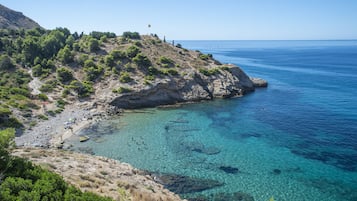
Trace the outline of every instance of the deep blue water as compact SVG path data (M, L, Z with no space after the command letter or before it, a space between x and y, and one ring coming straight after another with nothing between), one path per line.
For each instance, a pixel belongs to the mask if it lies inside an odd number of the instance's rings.
M131 164L136 167L158 172L173 173L202 178L212 179L224 182L224 186L197 193L181 195L188 198L203 195L214 201L214 195L221 193L245 192L253 196L255 200L267 200L272 196L277 200L297 201L310 200L357 200L357 41L178 41L185 48L213 54L214 58L224 63L238 64L249 76L265 78L269 83L268 88L258 90L241 98L186 105L179 108L138 110L126 114L118 119L102 122L94 128L84 131L83 134L109 134L82 144L74 143L76 148L85 146L91 148L94 154L108 156ZM239 167L239 173L232 174L221 171L220 166ZM206 148L220 151L214 154L202 152Z

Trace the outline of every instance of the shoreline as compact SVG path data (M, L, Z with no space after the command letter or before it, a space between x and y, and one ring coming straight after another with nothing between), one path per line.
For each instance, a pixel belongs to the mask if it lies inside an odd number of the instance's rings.
M56 148L61 149L64 143L64 141L72 136L78 134L82 130L88 127L97 122L105 119L114 114L118 114L117 110L111 107L107 106L98 105L94 102L85 102L83 103L74 103L66 106L64 110L59 114L46 120L39 122L33 127L25 130L21 136L15 137L15 142L18 147L31 147L52 148ZM71 119L72 123L68 123Z

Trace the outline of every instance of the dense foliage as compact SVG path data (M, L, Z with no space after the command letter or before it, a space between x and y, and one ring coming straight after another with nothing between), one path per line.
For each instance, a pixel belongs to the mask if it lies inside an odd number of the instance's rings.
M34 166L32 163L20 158L11 156L9 152L13 146L13 140L15 132L14 128L9 128L0 131L0 200L9 201L27 200L36 201L46 201L50 200L67 201L110 201L110 198L106 198L87 192L82 192L74 187L69 185L58 175L42 168L38 166Z

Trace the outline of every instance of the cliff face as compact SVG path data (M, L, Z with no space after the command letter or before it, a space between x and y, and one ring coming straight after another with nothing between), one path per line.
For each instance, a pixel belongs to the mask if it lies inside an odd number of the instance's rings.
M41 26L31 19L25 16L20 12L17 12L6 7L0 4L0 29L22 29L20 28L29 29L40 27Z
M164 80L155 84L155 85L138 91L121 95L113 98L114 99L109 103L120 108L133 108L150 107L167 104L173 104L181 102L185 102L205 100L211 100L215 98L227 98L237 96L241 96L248 92L254 91L254 85L250 78L238 67L234 66L230 66L227 70L220 72L213 76L206 76L195 72L192 77L181 77Z

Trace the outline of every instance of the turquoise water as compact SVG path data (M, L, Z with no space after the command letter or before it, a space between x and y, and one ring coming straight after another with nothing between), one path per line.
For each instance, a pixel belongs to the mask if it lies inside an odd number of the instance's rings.
M98 124L82 133L93 137L85 143L76 143L76 135L71 141L74 145L74 149L88 150L97 155L101 155L127 162L138 168L160 173L171 173L220 181L225 185L200 192L180 195L186 198L192 198L203 194L209 201L222 192L226 193L243 192L253 196L255 200L264 201L273 196L276 201L322 201L357 200L357 99L355 91L357 84L357 41L179 41L183 46L190 49L197 49L205 53L212 53L216 59L226 63L233 63L242 67L250 76L261 77L269 81L269 87L236 99L222 100L186 105L176 108L134 110L121 116ZM238 173L229 173L222 170L222 166L238 168Z

